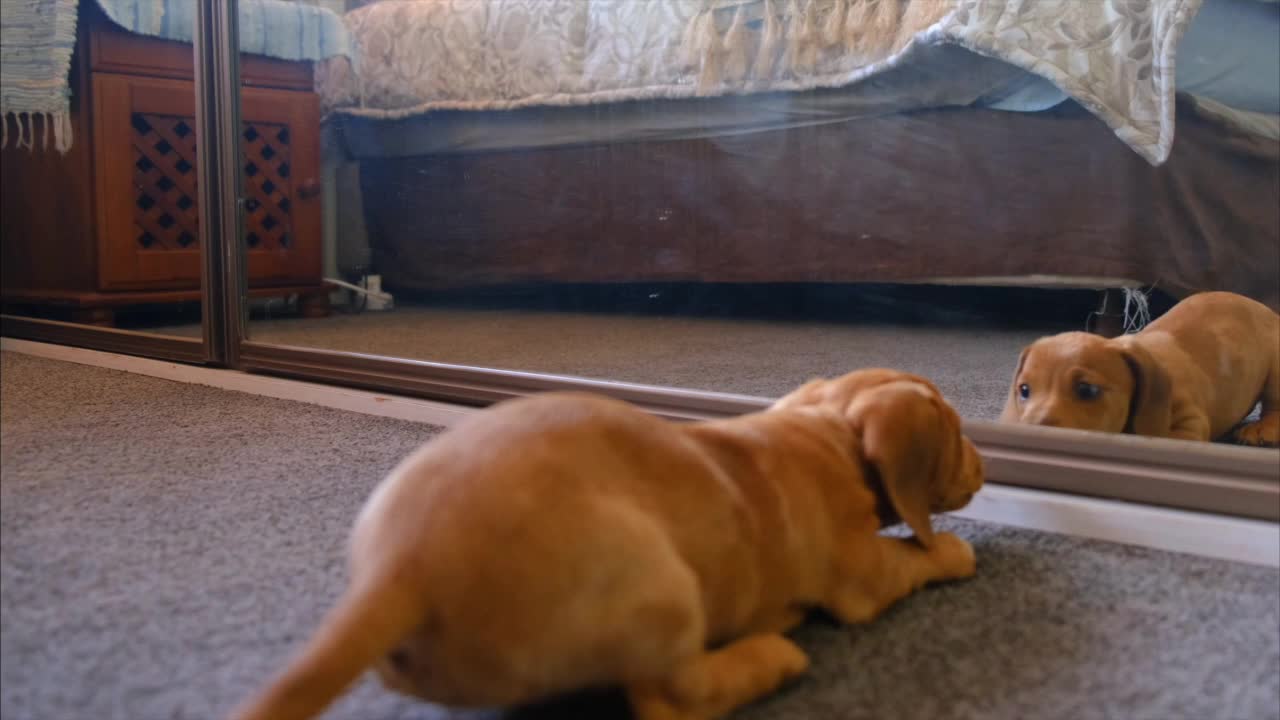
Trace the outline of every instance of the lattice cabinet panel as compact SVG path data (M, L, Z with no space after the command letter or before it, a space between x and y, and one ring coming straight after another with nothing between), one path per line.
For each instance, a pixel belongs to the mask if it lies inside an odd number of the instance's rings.
M134 225L137 244L144 250L184 250L197 246L198 224L195 135L193 118L134 112L131 117L135 199ZM292 242L291 132L286 124L263 122L244 122L242 136L243 176L245 196L246 243L250 250L288 249Z
M135 197L134 228L136 241L143 250L185 250L196 246L198 235L197 184L195 167L196 159L196 144L193 118L139 113L133 113L131 120L132 129L133 181Z
M202 299L195 86L191 45L129 33L112 23L93 2L81 3L73 69L69 75L73 99L69 116L75 139L68 152L5 152L4 243L0 266L4 302L59 317L85 315L77 321L109 323L116 308L196 302ZM320 151L320 108L310 64L242 53L240 99L246 253L245 268L247 290L254 297L294 296L303 315L323 315L329 292L323 278L323 226Z
M194 88L189 81L94 72L95 187L99 230L97 289L114 290L198 288L201 275L197 140ZM249 287L321 282L322 220L320 200L319 107L314 93L271 88L246 87L242 89L240 133L244 230Z
M250 249L287 249L291 242L291 207L292 203L290 133L286 125L262 122L245 122L242 136L242 144L244 159L244 178L246 197L246 242Z

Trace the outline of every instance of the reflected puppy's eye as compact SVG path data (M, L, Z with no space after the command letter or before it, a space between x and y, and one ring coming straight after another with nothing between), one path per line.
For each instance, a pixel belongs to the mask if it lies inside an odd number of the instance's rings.
M1101 388L1096 385L1082 381L1077 383L1075 387L1076 395L1082 400L1088 401L1096 399L1101 394Z
M1030 389L1029 385L1024 383L1024 384L1019 385L1018 391L1019 395L1022 399L1027 399L1030 395Z

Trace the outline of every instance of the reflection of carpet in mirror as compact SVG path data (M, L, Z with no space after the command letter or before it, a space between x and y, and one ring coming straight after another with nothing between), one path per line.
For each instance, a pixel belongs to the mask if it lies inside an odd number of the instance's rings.
M918 373L934 380L964 417L997 418L1022 346L1041 335L1061 328L1018 329L857 324L514 310L436 309L402 306L389 313L340 314L324 319L271 319L251 321L249 333L253 341L472 365L765 396L779 396L813 376L838 374L860 367L885 366Z

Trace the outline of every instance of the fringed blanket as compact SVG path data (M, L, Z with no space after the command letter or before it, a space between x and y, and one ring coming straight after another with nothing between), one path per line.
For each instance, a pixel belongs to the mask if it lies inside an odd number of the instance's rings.
M0 148L7 147L11 137L16 146L31 149L53 146L64 153L72 143L67 79L75 41L78 0L0 0L0 128Z
M340 16L307 0L239 0L239 44L242 52L292 60L313 61L339 55L350 56L349 36ZM122 27L131 32L185 42L192 41L197 0L96 0L110 18Z
M67 81L75 39L79 0L0 0L0 59L4 64L0 79L0 118L3 128L0 149L12 140L16 146L31 149L52 146L63 153L72 146L71 125L68 114L70 91ZM241 0L239 26L241 51L292 60L317 60L338 55L351 56L349 36L339 15L304 0ZM193 36L196 0L85 0L97 3L112 20L129 31L188 43Z
M345 19L359 49L360 73L341 58L321 65L316 82L328 111L375 118L402 118L440 109L501 110L542 105L560 106L660 98L676 98L837 87L868 78L906 60L916 45L954 43L1047 77L1111 126L1119 137L1154 165L1167 159L1174 133L1174 58L1178 40L1202 0L644 0L384 0L348 14Z

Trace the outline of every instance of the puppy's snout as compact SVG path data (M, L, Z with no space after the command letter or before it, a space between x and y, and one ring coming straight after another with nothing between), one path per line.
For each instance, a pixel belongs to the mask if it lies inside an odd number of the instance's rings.
M409 686L408 678L412 665L410 655L405 648L401 647L393 650L384 656L374 667L375 672L378 678L387 689L398 692L409 692Z
M978 451L975 445L968 438L964 438L964 448L966 467L971 474L976 475L977 482L981 483L985 469L981 454Z
M1051 405L1039 407L1032 407L1028 408L1023 417L1023 422L1025 423L1047 427L1061 427L1063 422L1063 413L1057 402Z
M983 485L985 472L983 461L975 446L968 439L963 438L960 463L953 476L939 512L948 512L963 508L970 502Z

